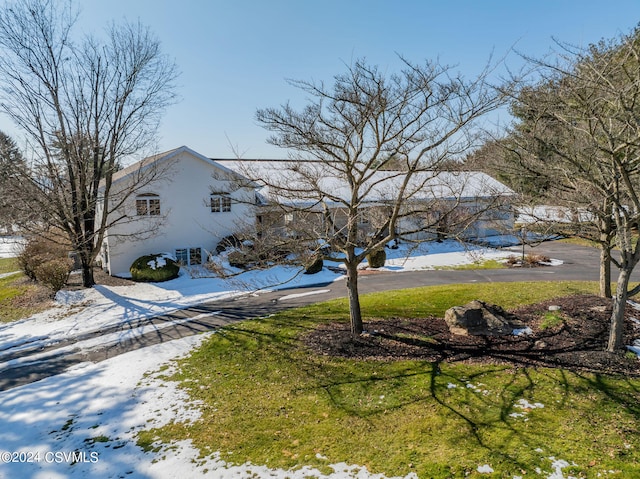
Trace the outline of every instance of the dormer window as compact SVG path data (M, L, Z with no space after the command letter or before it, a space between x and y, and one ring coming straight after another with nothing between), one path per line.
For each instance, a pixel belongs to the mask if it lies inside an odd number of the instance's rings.
M155 216L160 215L160 199L159 195L155 194L144 194L136 196L136 214L139 216Z
M229 196L221 194L214 194L216 195L211 195L210 200L210 208L212 213L231 212L231 199Z

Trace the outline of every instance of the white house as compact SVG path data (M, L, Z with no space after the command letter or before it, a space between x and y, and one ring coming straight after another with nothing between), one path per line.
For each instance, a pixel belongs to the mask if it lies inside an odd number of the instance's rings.
M256 227L256 221L269 214L268 189L260 179L281 175L284 183L295 191L297 170L281 160L271 161L210 159L186 147L182 147L147 158L114 174L110 195L108 223L99 259L106 271L113 275L127 275L132 262L144 254L169 253L185 265L203 264L222 239L241 230ZM400 235L412 230L414 238L427 239L437 237L439 231L422 228L422 224L434 224L432 215L447 220L445 213L454 205L457 210L482 212L465 229L465 236L478 238L501 232L513 226L513 210L505 206L512 191L486 174L475 172L425 172L415 175L407 190L406 215L398 225ZM398 190L402 172L379 171L372 178L372 186L364 206L361 228L365 236L374 215L385 215L385 206ZM332 191L333 203L328 205L339 221L343 206L342 198L348 196L345 180L320 171L319 181L326 183L325 190ZM294 193L296 202L313 203L311 210L316 210L318 199L299 190ZM282 221L297 221L290 215L283 215ZM253 167L253 174L248 173L247 167ZM496 198L506 200L494 203Z
M255 216L252 204L256 198L253 187L238 188L238 174L187 147L182 147L147 158L114 174L109 203L108 224L99 259L107 273L114 275L126 275L134 260L146 254L169 253L186 265L202 264L221 239L254 222Z

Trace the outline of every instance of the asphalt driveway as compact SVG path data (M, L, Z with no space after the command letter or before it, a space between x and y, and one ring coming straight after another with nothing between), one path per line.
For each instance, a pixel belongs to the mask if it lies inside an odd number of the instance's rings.
M98 362L129 351L215 329L240 320L268 315L283 309L300 306L335 298L345 297L347 292L344 280L296 289L287 289L212 302L194 306L168 314L142 320L136 325L119 325L86 333L81 336L68 338L64 341L43 349L37 347L15 351L10 348L0 351L0 363L20 357L21 363L0 370L0 390L5 390L60 373L72 365L87 361ZM544 243L534 248L526 247L525 251L544 255L564 261L560 266L532 268L518 268L487 270L429 270L398 273L384 272L368 272L361 275L359 282L359 293L368 293L423 286L461 283L566 280L598 280L599 270L599 253L597 249L557 242ZM167 325L172 324L145 335L115 343L104 344L87 350L72 347L76 343L145 324ZM35 354L50 353L46 360L35 360ZM516 254L521 254L522 248L517 246L510 249ZM633 279L640 282L640 271L635 271ZM34 360L29 362L29 356L34 356Z

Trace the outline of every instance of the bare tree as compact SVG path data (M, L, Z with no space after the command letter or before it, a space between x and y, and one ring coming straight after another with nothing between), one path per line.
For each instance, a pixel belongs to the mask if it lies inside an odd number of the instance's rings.
M532 87L528 86L518 97L519 108L526 112L526 118L519 127L523 141L520 149L522 161L536 171L541 172L550 179L554 196L590 213L598 231L606 264L611 253L611 237L615 239L619 254L610 258L619 270L613 304L608 350L613 352L623 346L624 312L628 297L640 293L640 286L630 288L630 276L640 259L640 243L636 233L640 219L640 132L637 127L640 117L640 30L612 41L593 45L586 51L565 46L564 54L552 62L534 60L540 80Z
M289 83L308 94L311 100L300 112L289 105L257 110L257 121L274 134L268 142L290 151L290 161L275 175L263 170L257 175L247 174L265 185L268 204L288 217L290 234L306 244L315 241L337 253L329 255L330 259L341 261L346 267L352 335L364 332L358 290L358 266L367 255L382 248L398 237L400 224L404 222L404 233L409 235L434 229L443 219L448 210L438 217L428 215L433 206L422 201L428 189L440 190L433 198L440 198L444 190L453 191L454 204L451 209L463 206L464 176L444 178L438 166L465 151L475 140L472 128L478 118L501 104L502 98L487 82L489 69L470 82L454 74L450 68L433 62L417 65L404 60L404 69L400 74L386 76L376 67L359 60L336 78L331 89L321 83L294 80ZM479 212L470 204L468 208L467 223ZM405 220L424 214L422 220L412 226Z
M42 219L38 233L43 234L43 226L65 232L81 260L84 286L90 286L94 283L92 265L99 251L110 210L112 176L124 159L153 148L160 115L174 99L175 64L162 54L159 43L147 29L138 23L110 26L103 41L95 37L75 38L73 29L78 16L71 2L62 4L53 0L18 0L0 8L0 107L25 134L28 140L28 167L19 171L27 196L15 200L16 209L37 210ZM98 215L100 208L105 214Z
M558 162L553 149L549 145L561 139L562 135L557 122L539 117L527 106L538 102L535 90L528 87L521 90L511 109L518 121L502 138L489 140L465 160L466 168L473 167L493 175L517 192L519 197L514 203L524 214L527 231L538 233L542 237L567 236L582 238L597 244L600 250L599 290L602 297L611 298L611 255L614 230L610 203L598 191L561 179L566 178L573 180L574 176L568 165L564 175L559 176L553 165Z

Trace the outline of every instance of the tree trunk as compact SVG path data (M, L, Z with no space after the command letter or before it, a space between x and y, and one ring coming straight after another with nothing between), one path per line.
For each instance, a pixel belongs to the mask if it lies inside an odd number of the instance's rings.
M95 285L91 256L81 251L80 256L82 272L82 279L84 287L89 288Z
M616 287L616 294L613 301L613 310L611 318L611 323L607 351L614 352L623 347L624 316L628 295L628 286L630 279L631 270L627 268L621 268L619 274Z
M600 248L600 265L599 286L600 296L604 298L612 298L611 281L611 248L601 243Z
M599 227L600 233L599 237L600 251L600 279L599 277L600 296L604 298L612 298L611 281L611 254L612 248L611 243L613 232L612 207L610 199L608 198L604 200L602 208L606 215L599 220Z
M358 264L355 262L346 262L347 274L347 280L346 282L348 290L349 309L350 313L351 334L354 337L361 335L364 329L362 320L358 289L358 273L357 268Z

